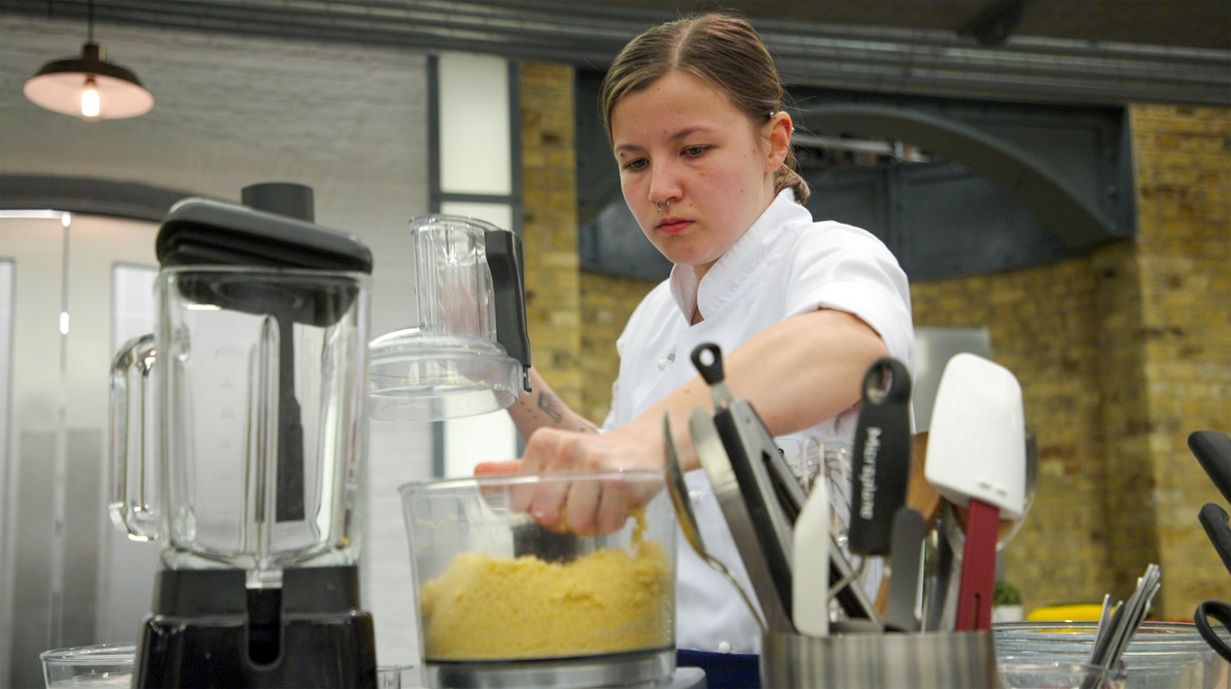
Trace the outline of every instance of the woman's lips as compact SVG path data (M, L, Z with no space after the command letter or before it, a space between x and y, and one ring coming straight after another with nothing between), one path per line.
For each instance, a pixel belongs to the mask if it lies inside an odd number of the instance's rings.
M691 225L693 221L680 218L666 217L659 222L655 229L669 235L676 235L682 233Z

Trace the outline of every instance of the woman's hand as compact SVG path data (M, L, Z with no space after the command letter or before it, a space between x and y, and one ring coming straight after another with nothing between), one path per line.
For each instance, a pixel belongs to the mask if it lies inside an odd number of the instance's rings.
M520 462L488 462L476 468L476 475L516 472L521 474L602 473L648 470L661 474L664 467L664 449L661 433L647 434L637 432L637 424L630 425L603 435L541 428L532 435ZM554 530L589 535L613 532L623 527L632 509L647 502L661 486L639 480L626 482L618 479L589 480L580 475L576 480L547 482L514 487L510 494L512 510L528 512L542 526Z

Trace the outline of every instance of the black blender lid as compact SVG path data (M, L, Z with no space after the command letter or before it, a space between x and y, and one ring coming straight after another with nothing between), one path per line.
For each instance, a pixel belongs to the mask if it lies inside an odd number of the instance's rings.
M201 265L253 266L371 273L373 261L370 249L355 237L308 222L239 205L201 198L188 198L175 204L162 224L156 240L156 255L162 267Z

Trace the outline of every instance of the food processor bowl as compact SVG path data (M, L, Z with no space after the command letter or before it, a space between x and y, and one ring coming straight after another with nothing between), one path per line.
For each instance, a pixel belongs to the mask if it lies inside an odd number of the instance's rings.
M429 687L583 687L652 685L670 678L674 668L675 517L658 471L490 476L410 483L400 487L409 539L425 675ZM591 536L544 528L523 510L533 495L566 496L564 510L587 509L587 505L635 504L618 530Z

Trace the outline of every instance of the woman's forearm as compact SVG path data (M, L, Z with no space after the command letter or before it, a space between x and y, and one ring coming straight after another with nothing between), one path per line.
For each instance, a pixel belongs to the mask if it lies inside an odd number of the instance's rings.
M522 439L527 441L538 428L547 427L568 431L597 432L597 426L570 409L550 387L533 366L529 372L531 392L522 392L508 411Z
M863 321L848 313L831 310L819 310L790 318L764 331L733 351L723 353L725 382L736 398L750 401L772 435L778 436L806 429L839 414L859 401L861 381L869 366L878 358L886 355L887 349L877 333ZM629 424L631 432L661 434L663 414L669 414L675 442L685 469L698 468L699 463L688 432L687 417L697 408L713 413L712 395L708 385L698 376L640 415Z

